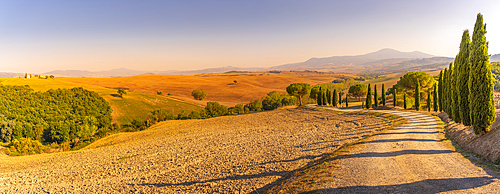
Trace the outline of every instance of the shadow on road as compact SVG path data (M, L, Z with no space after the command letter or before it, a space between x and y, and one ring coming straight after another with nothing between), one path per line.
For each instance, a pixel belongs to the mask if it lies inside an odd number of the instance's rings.
M473 177L471 178L460 178L438 179L428 179L420 181L410 183L395 185L371 186L358 186L344 187L333 189L322 189L309 192L307 193L434 193L472 189L477 187L481 187L492 183L495 178L489 177Z
M383 153L375 152L371 152L356 154L352 154L343 156L343 158L357 158L376 157L393 157L403 155L411 155L409 154L418 155L426 155L441 154L454 153L453 151L449 150L400 150L402 151L388 152L381 152Z
M394 142L409 141L426 142L440 142L439 140L429 139L415 139L405 138L403 139L384 139L371 141L365 142L368 143L381 143Z

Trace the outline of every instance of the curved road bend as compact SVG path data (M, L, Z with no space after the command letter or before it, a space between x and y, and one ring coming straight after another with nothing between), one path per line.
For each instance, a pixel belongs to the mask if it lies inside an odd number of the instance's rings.
M375 110L379 112L389 113L402 116L408 119L408 123L371 138L354 150L350 152L341 160L333 182L326 183L320 187L319 193L436 193L440 192L451 193L500 193L500 183L499 176L475 165L458 153L447 148L440 140L437 123L432 117L422 114L410 112L397 111Z

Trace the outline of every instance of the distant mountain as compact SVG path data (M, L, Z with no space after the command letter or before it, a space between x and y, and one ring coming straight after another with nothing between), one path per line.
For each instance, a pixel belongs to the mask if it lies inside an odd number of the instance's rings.
M490 56L490 62L499 62L500 60L500 54L497 54Z
M144 74L150 72L132 70L124 68L120 68L118 69L114 69L106 71L95 71L97 72L78 70L58 70L45 73L44 74L48 75L52 75L66 77L109 77L130 76L134 76Z
M18 77L23 76L24 78L24 74L18 73L2 72L0 72L0 77Z
M262 71L265 69L261 68L245 68L239 67L227 66L225 67L215 68L211 68L199 70L187 71L180 71L168 73L162 72L157 73L160 74L170 74L189 75L205 73L222 73L232 71Z
M416 51L412 52L403 52L392 49L383 49L378 51L362 55L350 56L335 56L323 58L312 58L304 62L283 65L272 67L269 69L290 70L325 70L329 69L333 71L341 71L350 69L356 71L361 66L372 67L377 64L399 63L410 59L425 58L429 58L434 56L432 55Z

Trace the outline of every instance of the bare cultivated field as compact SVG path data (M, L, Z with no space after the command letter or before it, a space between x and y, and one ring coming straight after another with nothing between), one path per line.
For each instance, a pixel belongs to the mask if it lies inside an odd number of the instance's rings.
M175 97L185 101L205 106L207 101L216 101L227 106L233 106L240 103L247 103L253 100L259 99L274 90L285 92L286 87L291 83L300 82L308 83L313 85L332 82L335 78L333 75L311 75L307 74L303 75L278 75L261 73L254 76L249 76L243 75L239 76L230 74L213 74L194 76L172 75L147 75L128 77L100 78L57 78L70 82L95 85L104 87L115 88L119 87L128 88L132 91L154 94L158 91L162 91L164 96L170 93ZM203 89L207 91L207 98L201 101L192 99L191 92L196 89ZM236 79L237 83L233 83Z
M313 110L305 108L295 108L250 114L220 117L206 120L174 121L163 122L144 131L117 134L101 139L84 150L62 153L17 157L0 156L0 193L74 193L100 193L127 192L150 193L158 192L169 193L249 193L272 183L292 171L300 168L312 161L334 151L340 146L388 126L388 122L378 117L356 113L346 113L340 114L333 111Z

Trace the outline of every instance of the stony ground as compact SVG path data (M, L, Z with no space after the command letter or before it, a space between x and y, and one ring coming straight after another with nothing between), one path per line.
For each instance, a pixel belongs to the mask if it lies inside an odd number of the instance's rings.
M203 120L185 122L169 128L165 133L127 143L73 152L22 157L12 157L0 156L0 178L0 193L153 193L157 192L168 193L249 193L265 186L333 150L339 146L356 140L388 125L379 118L351 113L338 114L332 111L323 111L304 108L297 108L234 116L229 116ZM169 133L180 129L188 129L181 133Z

